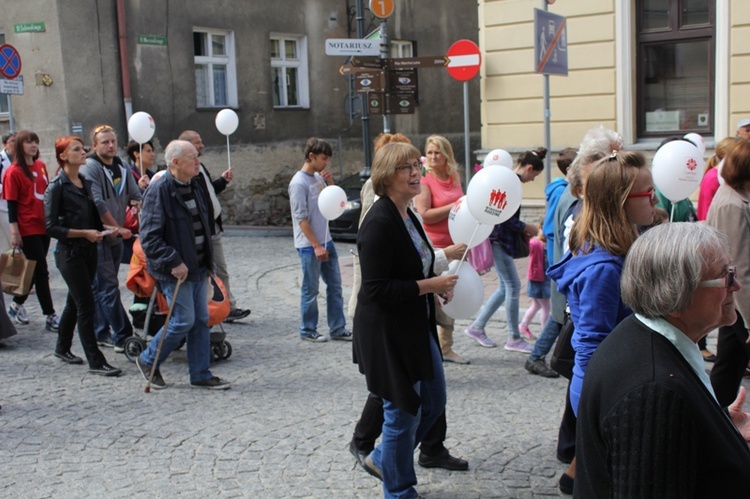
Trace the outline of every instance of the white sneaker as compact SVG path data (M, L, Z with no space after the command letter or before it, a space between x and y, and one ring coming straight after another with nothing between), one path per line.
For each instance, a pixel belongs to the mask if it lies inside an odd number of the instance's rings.
M27 314L23 305L19 305L15 302L11 302L8 311L8 315L12 318L19 324L29 324L29 319Z
M54 313L47 316L45 324L45 329L48 331L54 332L58 331L59 327L59 317Z

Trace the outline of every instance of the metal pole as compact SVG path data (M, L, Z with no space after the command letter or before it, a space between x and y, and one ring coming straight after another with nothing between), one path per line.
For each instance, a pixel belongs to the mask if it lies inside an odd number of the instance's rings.
M363 98L362 113L361 111L362 131L363 141L364 163L364 173L368 176L370 175L370 171L372 155L372 147L370 139L369 126L369 116L367 104ZM364 36L364 11L363 0L357 0L356 7L357 37L361 40Z
M470 173L470 139L469 116L469 98L468 81L463 81L463 93L464 115L464 128L465 150L465 178L466 182L464 188L468 188Z
M549 75L544 74L543 77L543 86L544 128L545 140L544 138L545 147L548 152L544 160L545 164L545 181L548 185L551 181L551 129L550 120L551 116L550 105ZM544 11L548 11L548 5L547 0L542 0L542 8Z
M380 55L381 61L387 60L389 55L388 50L389 44L387 30L387 21L383 18L380 24ZM390 124L390 117L388 113L388 96L386 96L385 101L386 106L385 107L383 117L383 128L384 133L391 133ZM386 94L389 94L388 90L389 82L387 69L386 71Z
M551 118L550 104L549 75L544 75L544 85L543 83L544 91L544 128L545 140L544 138L545 147L548 152L544 160L545 164L545 178L546 184L550 184L551 178L551 131L550 116Z
M15 132L14 118L13 113L12 101L11 94L7 94L8 100L7 98L8 104L9 122L10 132Z

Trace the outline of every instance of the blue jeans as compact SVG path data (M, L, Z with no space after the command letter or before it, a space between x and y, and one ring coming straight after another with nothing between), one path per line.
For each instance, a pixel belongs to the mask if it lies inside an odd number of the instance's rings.
M431 336L430 341L434 380L416 382L413 389L420 394L422 402L416 416L400 409L388 400L383 399L384 419L381 444L371 454L372 461L382 472L384 498L416 498L417 494L413 487L417 482L414 466L414 451L416 447L444 410L446 402L446 386L440 352L435 340Z
M159 281L159 285L170 306L174 298L175 302L173 311L156 365L158 367L180 343L186 336L187 355L190 378L191 382L203 381L212 377L209 367L211 358L210 343L210 329L208 325L209 314L207 303L207 276L206 272L202 272L199 281L185 281L181 284L178 294L174 296L176 282ZM159 342L165 331L162 327L139 358L148 365L154 365Z
M505 252L497 243L491 243L494 260L494 266L499 279L499 287L490 297L475 320L471 327L475 329L483 330L490 318L505 301L507 291L508 297L506 305L506 320L510 340L515 340L521 337L518 329L519 303L521 283L512 257Z
M559 323L550 315L541 333L534 346L534 348L530 356L530 360L533 361L543 358L550 352L554 344L562 329L562 324Z
M321 276L326 286L327 319L331 338L345 334L345 327L346 323L343 308L342 284L337 252L332 240L326 246L328 253L328 261L324 262L317 261L313 248L297 249L301 261L302 271L301 298L301 322L299 333L301 337L313 335L316 331L318 320L318 305L317 300L319 292L319 283Z
M122 241L112 244L107 241L97 244L98 265L93 284L94 295L96 304L94 322L95 331L98 341L111 340L116 345L121 345L128 337L132 336L132 327L121 301L118 278L118 273L123 251Z

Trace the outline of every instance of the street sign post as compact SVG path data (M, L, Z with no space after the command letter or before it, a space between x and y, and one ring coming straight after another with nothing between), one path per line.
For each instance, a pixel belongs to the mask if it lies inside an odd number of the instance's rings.
M465 178L467 188L469 183L470 143L468 81L475 77L480 71L482 59L479 47L471 40L462 39L454 43L449 49L447 55L449 61L447 68L450 75L455 79L463 82L464 118Z
M545 147L549 151L551 147L551 117L549 79L549 74L568 76L567 29L566 18L547 11L549 0L543 0L543 9L534 9L534 62L535 72L543 75L543 96ZM545 159L545 179L547 184L551 182L550 154Z
M354 39L345 38L341 39L326 39L325 44L325 51L326 55L341 56L377 56L380 52L380 46L379 41L372 40Z
M535 39L534 52L536 73L561 75L568 76L567 34L566 18L562 16L540 9L534 9L534 29Z
M22 64L21 58L16 48L8 44L0 45L0 72L7 80L12 80L19 76L21 72Z

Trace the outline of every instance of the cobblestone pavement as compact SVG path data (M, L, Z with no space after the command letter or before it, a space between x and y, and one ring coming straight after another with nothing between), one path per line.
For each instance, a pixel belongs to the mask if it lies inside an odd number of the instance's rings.
M174 352L161 369L169 388L147 394L137 368L122 355L103 351L113 364L124 369L124 375L113 379L89 375L85 366L68 366L52 356L56 335L45 331L35 295L26 302L32 321L0 349L0 405L0 497L133 497L147 494L157 497L302 497L373 498L381 496L381 484L357 466L346 448L367 394L364 380L351 360L351 345L345 342L311 343L298 340L299 263L291 238L285 230L275 237L258 237L259 232L233 231L223 241L239 306L252 309L252 314L240 323L224 326L234 352L230 359L213 364L212 372L233 382L231 391L213 392L189 387L185 351ZM457 321L455 350L473 360L470 366L445 365L448 390L448 448L471 462L469 472L417 469L418 491L429 498L558 497L557 477L566 467L555 460L555 445L567 381L529 375L522 366L527 356L498 348L484 349L462 333L469 321ZM346 302L351 290L351 243L338 243ZM66 290L49 254L53 296L60 314ZM501 309L487 328L490 336L502 343L507 334ZM496 279L493 272L484 277L488 292L495 287ZM127 309L133 296L125 290L122 297ZM324 305L321 309L321 332L326 333ZM74 341L73 353L82 354L78 340Z

